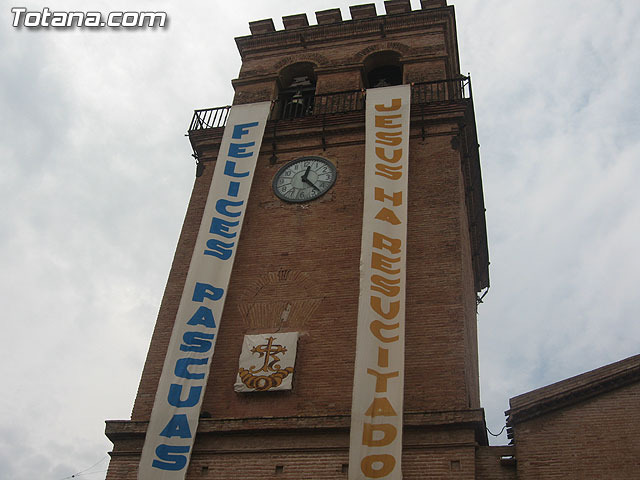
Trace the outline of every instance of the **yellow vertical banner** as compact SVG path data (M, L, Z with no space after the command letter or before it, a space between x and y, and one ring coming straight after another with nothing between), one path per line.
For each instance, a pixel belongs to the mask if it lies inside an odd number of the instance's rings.
M227 291L258 156L270 108L270 102L232 106L227 122L189 268L158 386L138 469L138 480L184 480L190 460L203 399Z
M349 479L401 479L402 431L403 404L407 210L410 104L410 85L367 89L366 106L364 202L360 268L360 287L353 394L352 401L349 461Z

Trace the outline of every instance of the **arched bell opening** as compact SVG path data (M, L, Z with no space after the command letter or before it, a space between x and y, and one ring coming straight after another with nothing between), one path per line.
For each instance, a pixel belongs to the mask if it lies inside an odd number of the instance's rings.
M367 57L364 62L365 78L365 86L368 88L374 88L399 85L403 84L403 74L402 65L400 62L400 54L392 51L385 51L383 52L377 52Z
M279 119L288 119L304 117L312 114L314 103L316 84L316 77L314 71L314 64L306 62L291 65L283 69L280 73L279 77L280 91L278 96L279 114Z

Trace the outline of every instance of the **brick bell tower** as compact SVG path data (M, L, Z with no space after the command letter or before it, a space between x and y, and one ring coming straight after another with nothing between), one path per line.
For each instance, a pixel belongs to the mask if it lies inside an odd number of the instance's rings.
M477 294L488 287L488 256L481 175L470 79L460 74L454 8L442 0L422 0L421 9L412 11L409 0L385 1L386 14L378 15L374 4L351 6L351 20L343 20L339 8L316 12L317 25L310 26L305 14L283 17L284 30L276 32L272 19L250 22L251 35L235 39L243 62L238 78L232 81L235 91L234 105L272 101L238 244L212 360L185 478L298 479L359 478L348 463L360 280L360 255L363 224L365 137L365 110L368 89L407 84L411 91L408 169L404 375L402 430L402 479L476 478L477 451L487 444L483 411L480 407L476 328ZM218 157L229 106L196 111L188 133L198 164L198 171L130 420L107 421L106 434L114 444L108 480L136 479L142 447ZM246 354L254 358L252 373L274 351L275 334L296 333L296 353L289 388L271 391L258 378L251 393L236 388L246 337L264 335ZM306 175L299 191L279 188L302 170Z

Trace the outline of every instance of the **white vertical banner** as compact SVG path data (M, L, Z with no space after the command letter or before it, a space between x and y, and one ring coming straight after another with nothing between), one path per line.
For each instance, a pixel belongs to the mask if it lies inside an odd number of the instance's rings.
M138 470L138 480L184 480L187 471L198 423L199 416L236 251L257 160L270 108L270 102L232 106L226 125L199 231L159 382Z
M349 462L349 480L378 478L401 479L404 367L407 201L410 105L410 85L367 89L366 108L364 203L360 269L360 287L353 394L352 401Z

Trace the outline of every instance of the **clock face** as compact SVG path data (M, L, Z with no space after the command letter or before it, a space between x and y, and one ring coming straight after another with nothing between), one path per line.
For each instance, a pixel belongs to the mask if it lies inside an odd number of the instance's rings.
M282 167L276 174L273 180L273 188L276 195L283 200L290 202L304 202L313 200L323 195L332 187L335 182L337 173L334 165L326 159L316 156L306 156L292 161Z

